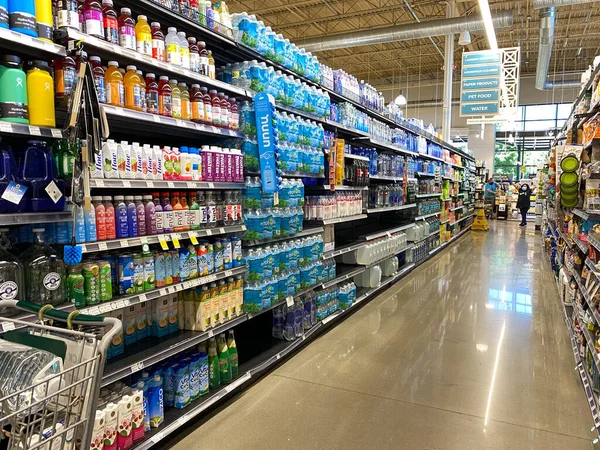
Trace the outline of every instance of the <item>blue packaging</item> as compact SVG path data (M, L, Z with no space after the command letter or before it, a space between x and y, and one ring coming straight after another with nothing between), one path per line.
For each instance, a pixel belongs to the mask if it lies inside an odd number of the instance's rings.
M244 286L243 295L243 308L245 313L254 313L258 312L262 310L262 290L265 282L246 282Z
M173 407L174 403L175 393L175 372L172 365L165 369L164 373L163 386L163 391L164 405L167 407Z
M241 239L237 237L233 237L231 238L232 250L232 263L233 267L238 267L242 265L242 246Z
M233 260L232 262L233 255L233 251L231 239L225 238L223 240L222 238L223 252L223 267L225 270L230 269L233 267Z
M189 380L189 375L188 366L184 361L178 363L173 366L174 374L174 386L175 390L174 407L181 409L188 405L190 401Z
M214 272L215 270L214 247L212 243L208 243L206 247L207 249L206 253L206 257L208 265L208 273L210 274Z
M224 252L223 243L221 239L216 239L214 245L214 270L217 272L223 270L224 266Z
M262 309L270 308L271 304L271 298L275 295L275 291L272 279L268 278L263 283L263 288L261 292Z
M164 255L165 285L166 283L168 285L173 283L172 261L172 257L170 252L166 251L163 255Z
M170 251L171 258L172 276L173 282L179 282L180 280L180 266L179 253L177 250L174 250Z
M156 374L148 383L148 398L150 418L150 424L151 428L158 428L164 420L163 388L161 375Z
M37 38L38 37L36 16L35 15L35 0L8 0L8 12L10 28L15 31Z
M200 397L201 393L200 379L201 373L200 354L199 352L195 352L190 355L190 362L188 366L190 375L190 397L192 401Z
M208 356L206 352L202 351L198 353L198 359L197 364L199 368L199 392L201 396L209 393L209 375L208 360Z
M118 270L118 291L120 295L129 295L133 294L135 290L134 285L134 274L133 255L129 254L127 255L122 255L118 256L117 262Z

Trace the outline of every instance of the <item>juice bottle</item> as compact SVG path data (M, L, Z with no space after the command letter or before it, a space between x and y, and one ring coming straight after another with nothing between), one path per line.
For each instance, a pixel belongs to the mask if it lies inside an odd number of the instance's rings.
M180 91L181 99L181 118L185 120L191 120L191 111L190 94L187 87L187 84L181 81L178 85Z
M178 148L174 146L171 150L171 158L173 169L172 175L172 179L177 180L179 180L181 175L181 166L180 153Z
M31 62L26 79L29 116L29 124L40 126L55 127L55 115L54 102L53 81L50 73L50 69L47 62L39 60L35 60Z
M119 32L118 17L116 12L113 6L113 0L102 0L103 25L104 33L104 37L108 42L119 45Z
M185 69L190 69L190 61L189 46L185 32L181 31L176 34L179 39L180 52L180 56L181 66Z
M146 98L146 87L147 89L146 83L141 70L137 70L136 72L140 80L140 93L142 106L142 110L143 112L147 112Z
M63 106L67 105L69 97L74 86L76 74L76 65L74 59L68 55L64 57L55 58L54 65L55 91L56 100L59 105Z
M239 130L239 108L238 106L235 98L230 98L232 99L229 99L231 110L230 108L229 123L229 128L235 130Z
M124 78L125 94L125 108L132 109L138 111L142 111L141 82L139 75L138 76L136 66L127 66L127 71Z
M181 174L180 179L183 181L192 181L192 173L191 160L189 150L185 145L180 148L180 158Z
M156 224L156 234L162 234L164 231L164 223L163 208L160 201L160 193L156 192L152 194L152 201L154 205L155 210Z
M189 210L188 223L191 230L196 230L200 229L200 210L199 205L197 202L196 195L193 193L189 193Z
M92 68L94 80L95 85L99 102L104 103L106 102L105 78L105 72L102 66L100 57L96 56L91 56L89 59Z
M58 3L56 10L57 28L61 29L70 28L77 30L79 30L80 24L79 17L77 9L78 3L74 0L64 0Z
M177 35L177 31L175 27L168 27L168 33L165 39L166 57L166 61L177 66L181 66L181 56L180 41Z
M152 38L152 57L160 61L166 61L165 46L165 38L163 33L159 22L152 22L151 26Z
M104 204L105 210L105 217L106 239L116 239L116 230L115 209L110 196L103 196L102 199Z
M92 205L95 210L96 228L97 240L101 241L107 239L106 226L106 208L102 200L102 196L92 196Z
M137 224L138 236L142 236L146 235L146 208L141 195L136 195L138 196L134 196L134 203L136 208Z
M85 29L87 34L93 36L103 39L104 37L104 23L102 10L102 6L99 0L86 0L83 5Z
M172 117L172 90L169 84L169 80L167 76L162 76L159 78L158 91L158 110L160 115L168 117Z
M125 96L123 80L123 76L119 70L118 62L114 61L108 61L108 68L105 73L106 99L106 103L110 105L123 107L125 103Z
M207 50L208 64L208 76L213 79L216 79L216 74L215 61L211 50Z
M223 93L219 93L218 95L221 101L221 126L225 128L229 128L229 106L228 97Z
M131 15L131 10L128 8L121 8L121 13L118 19L119 31L119 45L122 47L134 50L136 50L136 35L135 24L134 20Z
M187 39L189 48L190 64L190 70L197 73L199 72L199 68L200 60L198 45L195 37L188 37Z
M190 94L191 116L191 120L198 123L204 123L205 119L204 114L204 107L203 96L199 84L192 84Z
M144 195L143 199L145 207L146 229L146 235L153 235L157 234L157 219L156 206L153 201L153 195Z
M185 193L186 192L180 192L180 201L184 216L183 224L184 226L184 230L182 231L189 231L190 229L190 217L189 210L190 210Z
M148 56L152 56L152 31L150 26L145 15L138 15L137 19L137 23L135 26L136 46L137 52Z
M203 97L204 107L204 122L207 124L213 124L212 101L207 88L203 86L200 90Z
M169 192L162 192L161 195L162 202L163 220L163 227L164 233L169 233L174 231L174 217L173 208L170 202Z
M221 126L221 102L219 98L218 94L216 90L210 90L209 93L211 102L212 112L212 125L219 127Z
M206 45L204 41L199 41L197 45L198 45L199 59L199 73L205 76L208 76L209 70L209 66L208 53L206 49Z
M159 96L158 85L155 74L151 73L146 73L146 109L148 113L159 114L159 108L158 110L159 100Z
M177 119L181 119L182 115L182 111L181 92L177 84L177 80L172 79L168 81L171 88L172 108L172 117Z
M185 217L183 209L181 203L180 204L179 192L174 192L172 196L172 203L171 205L173 209L174 221L174 226L173 230L177 232L178 231L184 231L185 229L184 219Z

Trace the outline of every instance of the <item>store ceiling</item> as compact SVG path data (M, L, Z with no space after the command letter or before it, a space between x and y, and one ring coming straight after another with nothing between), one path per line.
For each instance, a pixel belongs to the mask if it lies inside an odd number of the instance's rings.
M353 31L416 23L404 0L233 0L228 3L232 12L246 11L254 15L301 47L303 39ZM443 79L443 58L435 47L444 52L444 36L422 39L340 49L317 53L320 60L334 68L341 68L357 77L365 80L381 89L388 89ZM593 58L600 50L600 8L597 3L586 3L578 5L558 7L556 16L555 39L549 73L550 77L565 72L585 70ZM490 0L491 11L513 10L514 14L514 23L513 27L496 30L499 47L522 46L521 74L534 74L536 69L539 32L539 10L533 8L533 0L513 1ZM441 1L419 0L408 0L421 22L446 18L446 3ZM472 43L464 47L458 45L458 34L455 40L455 67L460 68L460 54L465 51L489 49L484 32L471 34ZM457 4L457 16L479 16L478 2L458 0Z

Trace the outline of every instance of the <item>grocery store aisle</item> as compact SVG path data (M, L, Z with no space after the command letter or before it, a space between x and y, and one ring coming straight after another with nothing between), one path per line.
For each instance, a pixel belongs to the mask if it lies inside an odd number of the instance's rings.
M170 448L179 450L298 449L443 449L447 450L490 449L590 449L592 419L577 374L554 283L546 262L539 234L534 234L533 227L524 230L515 223L492 223L489 233L472 233L422 266L300 352L296 356L242 394L236 402L228 406Z

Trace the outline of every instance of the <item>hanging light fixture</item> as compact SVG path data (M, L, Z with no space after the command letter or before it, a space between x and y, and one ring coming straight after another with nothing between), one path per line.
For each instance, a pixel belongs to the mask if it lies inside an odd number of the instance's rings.
M509 144L513 144L515 143L515 139L512 133L510 133L507 141Z
M471 43L471 39L470 32L468 31L464 31L460 33L458 43L460 44L458 45L464 46L468 45Z
M396 105L401 107L406 105L407 104L407 100L405 96L403 94L403 90L400 90L400 94L395 98L394 102Z

